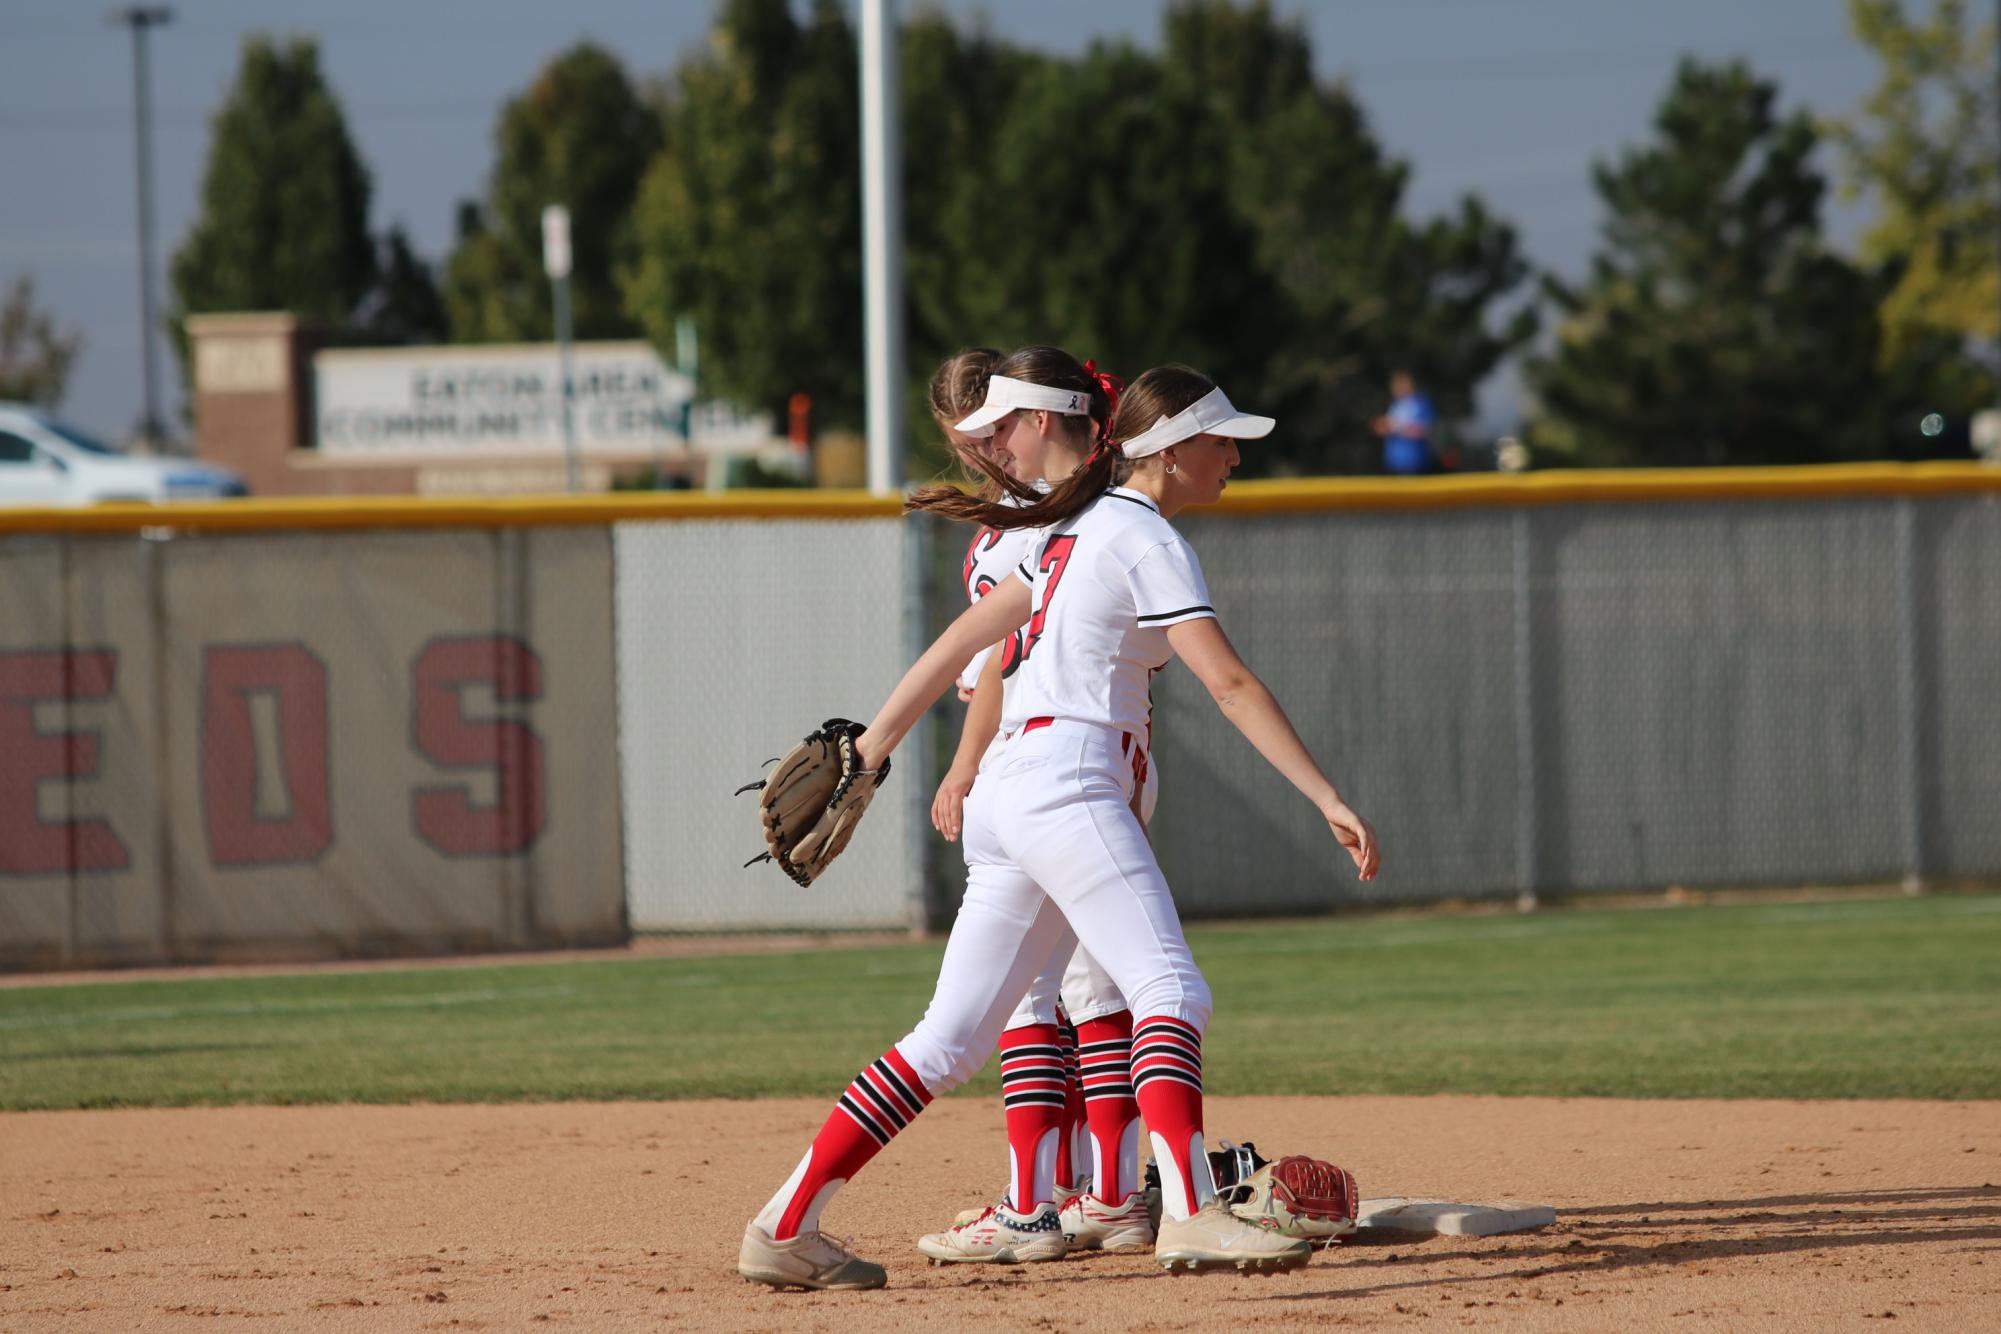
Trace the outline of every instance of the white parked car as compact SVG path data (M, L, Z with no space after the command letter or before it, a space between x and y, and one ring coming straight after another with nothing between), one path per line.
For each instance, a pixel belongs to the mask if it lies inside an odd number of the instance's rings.
M104 501L157 501L242 496L249 493L241 477L227 468L193 460L129 455L61 421L38 407L0 402L0 504L85 504Z

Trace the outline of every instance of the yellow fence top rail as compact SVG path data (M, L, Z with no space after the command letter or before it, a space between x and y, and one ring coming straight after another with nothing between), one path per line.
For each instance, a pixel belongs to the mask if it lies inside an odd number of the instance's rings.
M292 497L156 504L116 503L85 507L0 507L0 533L115 533L159 529L214 531L440 527L509 527L597 525L627 520L816 518L851 519L895 517L901 499L848 490L779 489L721 492L619 492L581 496L438 497ZM1472 474L1422 478L1313 478L1246 481L1232 484L1216 511L1232 514L1512 507L1578 503L1654 504L1671 502L1895 497L2001 492L2001 467L1963 461L1907 464L1851 464L1764 468L1557 470L1514 475Z
M893 517L901 512L901 499L848 490L777 489L722 492L619 492L574 496L444 497L423 496L291 497L155 504L119 503L87 507L0 507L0 532L129 532L155 528L227 530L477 527L587 526L634 519L859 518Z
M1247 481L1230 485L1218 509L1240 513L1323 511L1428 510L1468 507L1511 507L1577 503L1648 504L1670 502L1921 496L2001 491L2001 467L1969 462L1930 462L1913 464L1879 463L1747 468L1628 469L1620 470L1563 469L1519 474L1477 473L1409 479L1368 477Z

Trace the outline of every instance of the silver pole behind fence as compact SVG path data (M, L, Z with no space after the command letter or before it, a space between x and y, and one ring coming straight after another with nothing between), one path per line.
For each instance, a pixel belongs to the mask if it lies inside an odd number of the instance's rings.
M1530 510L1517 508L1511 518L1513 610L1514 722L1516 761L1516 879L1518 908L1528 912L1537 906L1538 847L1534 643L1532 572L1532 523Z
M896 7L893 0L863 0L861 42L862 123L864 188L865 319L868 487L877 494L893 493L902 484L903 398L901 380L905 358L902 301L901 147L898 132L899 91Z
M1894 513L1898 616L1897 677L1899 724L1899 759L1902 772L1903 886L1906 893L1922 893L1926 866L1925 823L1924 697L1920 651L1920 586L1918 565L1917 502L1908 496L1896 500Z
M156 358L157 318L154 302L152 266L152 169L150 139L150 85L147 42L148 30L172 21L173 11L169 7L132 5L109 13L109 21L130 28L133 46L134 107L141 327L141 349L145 414L140 431L148 443L157 444L165 437L164 420L160 410Z

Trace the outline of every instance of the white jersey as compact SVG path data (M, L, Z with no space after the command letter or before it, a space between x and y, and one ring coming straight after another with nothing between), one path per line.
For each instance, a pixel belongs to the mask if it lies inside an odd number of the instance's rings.
M1119 486L1108 491L1067 523L1036 531L1036 545L1014 572L1031 590L1031 619L1022 632L1020 653L1008 677L1003 702L1002 732L1015 733L1031 720L1044 717L1096 723L1144 736L1150 715L1149 677L1173 656L1165 628L1186 621L1215 615L1197 557L1185 539L1162 517L1151 498Z
M998 530L982 526L969 545L962 565L962 582L970 602L975 604L990 591L1008 578L1027 557L1042 534L1033 529ZM975 689L981 672L993 648L990 644L975 655L958 679L959 686L968 692ZM1003 642L1004 664L1010 664L1019 655L1022 633L1018 630ZM1003 497L1002 504L1019 504L1011 497Z

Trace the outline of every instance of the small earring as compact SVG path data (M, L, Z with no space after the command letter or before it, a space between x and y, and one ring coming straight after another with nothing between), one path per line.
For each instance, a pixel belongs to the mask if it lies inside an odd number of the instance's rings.
M1167 462L1164 469L1166 474L1173 475L1176 471L1175 466L1172 462Z

